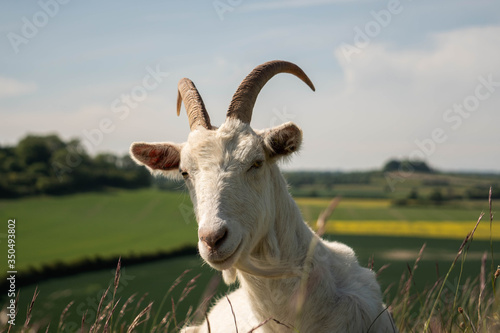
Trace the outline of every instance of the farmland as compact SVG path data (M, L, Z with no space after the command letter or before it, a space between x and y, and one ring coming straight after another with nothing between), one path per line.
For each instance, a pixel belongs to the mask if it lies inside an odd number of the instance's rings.
M70 264L98 256L102 258L124 257L124 272L120 297L124 299L135 293L140 296L149 291L144 302L155 301L154 312L167 289L186 268L193 269L185 279L190 279L201 272L197 287L178 309L181 314L190 305L196 305L208 281L215 272L203 264L196 255L132 266L127 266L127 257L176 249L186 245L196 245L196 224L187 192L171 192L147 189L132 191L118 190L59 197L40 197L0 201L0 217L4 220L15 218L17 222L17 268L21 272L59 262ZM452 202L443 205L394 205L390 199L359 199L345 198L340 203L327 225L327 238L342 241L354 248L361 263L366 266L373 259L375 270L390 263L379 278L384 289L398 282L408 263L412 265L422 245L426 242L427 246L415 277L416 286L420 288L433 282L446 271L453 260L463 238L473 227L481 211L488 211L488 200ZM51 318L56 321L62 310L71 301L76 302L69 316L71 322L78 322L83 311L96 306L97 298L113 279L113 270L109 269L40 282L38 286L40 293L34 319ZM466 276L478 276L481 255L490 249L489 236L489 219L485 217L477 231L477 235L470 249L464 272ZM297 200L306 221L313 225L318 215L330 202L326 198L298 198ZM21 304L28 304L35 286L22 287ZM495 249L500 245L500 235L494 223L493 236Z
M18 200L0 200L0 217L3 221L14 217L17 222L17 245L19 249L17 266L20 271L59 261L69 263L87 257L98 256L102 257L123 256L174 249L186 245L196 245L196 225L189 197L186 192L168 192L149 189L136 191L112 191L104 193L91 193L60 197L27 198ZM410 207L392 206L389 200L376 200L344 199L332 216L332 222L328 226L330 234L364 234L371 233L365 229L371 225L380 230L386 229L383 224L391 226L392 236L409 236L408 231L412 223L427 223L428 231L433 238L444 238L461 239L465 236L460 231L470 230L481 211L487 211L487 200L452 206ZM297 198L306 221L314 223L318 215L327 205L330 200L317 198ZM453 230L457 225L460 232L451 233L445 229L442 234L437 234L428 226L434 224L438 229L442 223ZM478 234L484 239L489 237L489 226L484 222ZM494 233L497 240L500 234ZM359 228L360 224L364 225L364 229ZM426 238L426 233L419 236ZM400 233L396 233L399 225Z

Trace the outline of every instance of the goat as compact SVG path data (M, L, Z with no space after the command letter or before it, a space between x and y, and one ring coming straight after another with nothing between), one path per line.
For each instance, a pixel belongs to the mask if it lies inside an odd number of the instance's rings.
M314 91L314 86L305 73L296 65L286 61L271 61L256 67L242 82L233 97L224 123L218 128L211 125L209 116L201 97L192 81L186 78L180 80L178 86L177 115L184 101L191 130L186 143L132 143L131 154L136 162L170 177L183 178L189 191L198 225L198 246L200 255L210 266L222 272L224 281L229 284L239 281L240 287L227 297L218 301L208 315L208 320L197 327L187 327L184 332L246 332L270 318L268 322L260 327L258 332L285 332L292 327L301 332L395 332L394 325L382 302L380 288L372 271L359 265L353 250L344 244L322 240L304 223L300 210L288 191L287 184L276 163L298 150L302 141L302 130L291 122L266 130L253 130L250 125L253 108L260 90L277 73L289 73L298 77Z

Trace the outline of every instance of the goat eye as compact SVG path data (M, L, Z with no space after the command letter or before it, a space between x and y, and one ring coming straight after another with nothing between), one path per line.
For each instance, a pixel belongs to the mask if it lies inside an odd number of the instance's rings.
M262 167L264 162L262 160L258 160L256 161L255 161L252 165L250 169L257 169L261 167Z
M184 179L187 179L189 176L188 172L181 170L179 170L181 174Z

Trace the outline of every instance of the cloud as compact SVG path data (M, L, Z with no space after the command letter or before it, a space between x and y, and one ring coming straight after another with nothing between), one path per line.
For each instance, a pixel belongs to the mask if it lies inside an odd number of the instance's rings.
M391 157L407 157L420 147L416 143L430 138L433 130L442 128L447 138L443 143L436 144L432 153L425 156L438 167L455 169L464 168L492 169L500 163L500 155L491 155L478 166L478 160L473 158L486 142L500 142L500 132L495 128L500 121L496 106L500 100L500 86L485 100L481 100L479 106L462 118L459 126L455 126L458 122L446 120L445 114L457 104L461 104L476 93L476 88L482 79L492 78L496 83L500 82L500 67L497 62L500 51L500 26L481 26L453 30L430 35L423 45L399 47L373 41L348 62L339 46L334 53L344 74L342 89L332 97L337 108L350 111L348 115L343 115L344 126L336 126L336 137L350 149L343 149L341 144L338 148L342 150L346 166L362 167L364 160L378 161ZM356 146L366 148L366 156L361 153ZM461 147L460 153L457 157L457 147ZM335 122L333 115L330 121ZM485 94L486 88L481 88Z
M24 95L34 92L38 89L36 83L32 82L22 82L18 80L10 78L4 77L0 77L0 98L4 98L17 96Z
M335 55L343 70L348 90L368 90L393 89L411 91L408 85L420 92L425 91L429 92L439 87L455 91L468 89L468 80L490 73L500 74L500 68L498 64L498 54L500 54L500 26L489 26L487 27L477 27L455 30L441 33L431 36L424 47L399 49L387 44L373 43L361 50L359 54L352 56L352 61L348 62L340 48L335 49Z

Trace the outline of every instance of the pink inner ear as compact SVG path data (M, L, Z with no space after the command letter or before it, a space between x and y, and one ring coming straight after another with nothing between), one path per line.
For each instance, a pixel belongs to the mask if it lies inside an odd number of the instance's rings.
M177 147L173 145L169 144L137 144L133 149L133 153L136 158L143 163L152 169L157 170L167 170L178 169L180 161L180 153Z
M149 157L151 157L152 158L157 156L161 154L161 151L157 149L151 149L151 151L149 153ZM158 160L158 158L155 159Z

